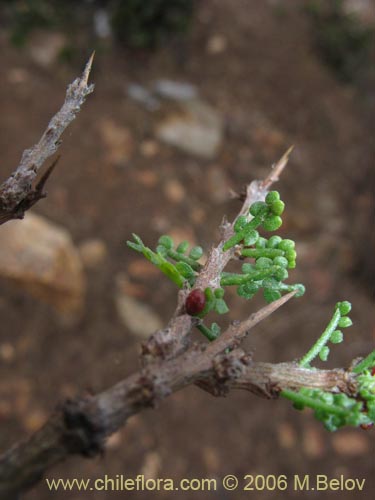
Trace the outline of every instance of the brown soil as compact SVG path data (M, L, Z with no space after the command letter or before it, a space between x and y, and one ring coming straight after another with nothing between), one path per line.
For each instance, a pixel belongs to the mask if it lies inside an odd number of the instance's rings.
M74 394L104 389L137 368L138 339L134 338L119 321L114 302L116 276L138 258L124 244L134 231L152 245L160 233L179 229L204 246L214 239L223 214L234 215L237 202L218 200L218 182L238 190L249 180L265 176L271 164L293 143L296 147L287 171L278 186L287 205L283 234L297 240L301 256L292 280L306 284L306 296L291 303L257 328L248 344L257 360L278 361L295 359L302 354L325 325L337 300L352 301L354 326L346 334L346 341L334 348L328 366L344 365L373 348L374 323L367 283L373 281L372 269L361 253L373 228L370 213L371 199L370 160L373 155L373 132L369 126L374 100L367 87L360 89L340 84L313 52L310 27L297 2L289 2L281 13L277 2L207 1L200 4L195 27L184 47L168 47L151 56L112 50L97 55L93 76L97 89L65 136L60 164L49 183L49 197L36 206L35 211L68 228L77 244L92 237L105 241L109 254L104 263L87 273L88 293L85 313L78 325L66 325L50 307L1 281L0 313L2 320L0 344L11 344L15 354L0 361L0 449L4 449L40 425L59 400ZM365 492L355 492L355 498L367 498L374 488L373 433L349 428L330 435L307 413L296 413L287 401L266 401L242 392L218 400L192 387L169 398L157 409L137 415L112 439L106 455L94 460L73 459L51 470L48 477L85 478L121 474L132 477L144 472L162 478L244 476L248 474L286 474L291 482L294 474L325 474L330 477L366 478ZM1 174L4 179L18 162L22 150L34 143L63 98L66 85L80 70L57 65L43 70L24 52L11 47L3 35L0 56L0 128ZM176 79L197 84L202 96L224 115L226 123L225 140L216 161L202 161L159 143L152 158L142 154L144 142L151 139L154 117L125 95L128 82L147 83L158 78ZM153 274L132 279L144 301L152 305L166 322L175 306L175 288L165 279ZM128 130L129 139L128 161L122 165L113 165L99 129L107 119ZM49 492L43 482L26 496L27 500L107 498L125 493L81 492ZM214 493L178 493L178 498L247 498L250 493L263 500L276 494L271 491L229 493L222 489ZM227 48L215 56L206 50L208 40L215 35L226 37ZM127 498L176 498L175 493L129 492ZM183 196L167 196L164 185L173 178L183 185ZM231 316L239 318L257 306L236 301ZM293 491L290 485L287 494L292 498L304 498L315 494ZM352 275L359 255L363 282ZM352 498L353 492L336 492L342 500ZM22 68L24 77L16 84L13 77ZM319 492L319 498L329 498L335 493Z

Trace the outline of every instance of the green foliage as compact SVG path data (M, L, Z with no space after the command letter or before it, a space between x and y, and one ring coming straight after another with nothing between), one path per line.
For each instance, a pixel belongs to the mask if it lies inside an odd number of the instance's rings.
M296 267L296 254L294 241L274 235L267 239L259 235L258 229L262 228L266 231L273 231L279 228L282 223L281 215L284 210L285 204L280 199L278 191L272 191L267 194L264 202L260 201L252 204L249 210L249 214L238 217L234 225L234 235L226 241L223 247L223 251L227 251L238 245L243 259L254 259L254 263L245 263L242 267L242 273L222 273L221 286L237 286L237 295L250 300L259 290L263 289L263 296L267 302L271 302L281 297L282 292L297 290L296 297L304 294L304 285L288 285L284 283L288 276L288 270Z
M311 408L314 412L316 419L321 421L329 431L334 431L341 427L346 425L358 427L368 428L375 424L375 350L370 355L353 369L353 373L357 373L356 381L357 387L357 397L351 397L342 393L336 394L319 389L303 388L297 392L289 390L285 390L281 392L282 396L292 401L296 409L302 410L305 408Z
M259 233L255 230L260 227L267 231L275 231L281 226L282 220L280 216L284 209L284 203L280 200L280 196L277 191L273 191L268 193L264 202L259 201L252 204L247 215L242 215L238 217L234 225L234 235L226 241L223 247L223 251L227 251L236 245L241 243L247 246L255 245L259 238ZM250 221L248 215L253 217Z
M281 395L294 402L295 408L301 410L306 407L314 410L315 417L322 422L328 430L334 431L345 425L367 427L375 424L375 350L353 369L353 373L357 373L356 382L358 384L357 397L351 397L343 393L335 394L319 389L303 388L298 391L284 390ZM353 324L347 315L351 310L351 304L346 301L336 303L334 315L323 333L298 364L303 367L311 369L310 363L318 354L322 361L327 361L331 349L326 345L329 341L334 344L342 342L344 334L336 327L345 328Z
M75 1L69 0L63 3L56 0L34 0L18 1L12 1L4 2L3 13L10 23L11 27L11 39L14 44L18 46L24 45L30 33L36 29L65 29L71 19L71 13L74 8Z
M141 253L151 262L157 267L177 285L182 288L186 278L181 273L177 268L177 267L164 258L161 252L154 253L150 248L146 247L141 239L135 234L133 234L133 238L135 242L128 241L127 243L129 247L136 251Z
M210 341L214 340L220 335L221 331L220 326L216 323L212 323L210 328L203 324L199 324L197 327L200 332Z
M224 243L222 251L226 252L235 247L243 262L240 273L222 272L219 288L207 288L203 291L195 286L196 278L202 267L198 260L204 255L201 247L193 247L189 252L189 244L185 241L176 246L172 238L166 234L160 237L155 252L145 246L139 236L133 235L134 242L128 242L129 247L141 253L181 288L187 285L192 289L186 301L186 310L192 315L201 319L196 328L211 342L220 335L220 326L213 322L209 328L202 320L212 311L223 315L229 310L224 298L226 286L236 286L238 295L246 299L251 299L259 290L263 290L263 295L266 302L271 302L280 298L283 292L297 290L296 296L302 296L305 290L302 284L289 285L284 282L288 277L288 269L293 269L296 264L295 242L273 234L269 239L259 235L258 229L267 231L279 226L281 219L274 225L275 217L279 218L284 209L284 204L280 199L279 192L273 191L266 196L265 202L256 202L250 208L248 214L239 216L234 225L234 235ZM292 401L297 409L311 408L316 418L331 432L345 425L367 428L375 424L375 350L352 369L354 392L349 394L331 392L314 388L304 387L297 391L291 390L280 391L282 396ZM310 364L317 356L323 361L327 361L331 350L327 343L335 344L342 343L344 336L342 330L352 325L350 317L351 305L348 301L337 302L332 318L326 328L318 339L300 361L299 365L307 370L314 370ZM194 293L200 297L199 308L194 301ZM192 298L192 307L187 307L189 298Z
M99 7L108 12L114 36L119 42L131 48L140 48L151 49L157 47L173 36L184 33L188 30L192 22L194 7L194 0L100 0ZM35 29L55 29L63 31L70 35L74 31L79 34L83 30L90 31L93 24L93 18L98 6L96 2L65 0L11 0L2 2L2 11L10 25L12 41L17 45L24 45L30 33Z
M135 48L154 48L158 46L173 35L184 33L189 29L191 23L193 11L193 0L154 0L150 1L140 0L118 0L110 3L112 3L112 11L111 22L116 38L125 45Z
M283 293L297 290L296 297L302 296L305 290L303 285L299 284L290 285L284 282L288 277L288 269L294 268L296 264L295 243L289 239L282 239L279 235L274 235L267 239L259 235L258 228L266 231L273 230L281 225L281 220L280 216L284 209L284 205L277 190L268 193L264 202L256 202L251 205L248 215L240 215L234 223L234 235L223 244L223 252L227 251L236 246L241 250L241 260L247 260L242 265L242 273L234 273L222 272L219 288L204 290L205 298L204 309L195 311L193 306L191 314L202 319L211 311L221 315L230 311L224 299L225 287L236 285L238 295L246 299L251 299L258 291L263 290L263 297L267 303L277 300ZM189 244L185 241L180 243L176 246L172 238L168 235L163 235L159 238L156 252L145 246L138 236L132 235L135 241L126 243L134 250L141 253L181 288L186 284L194 289L196 278L202 267L199 261L203 255L203 249L198 246L189 249ZM202 323L199 329L210 341L218 335L217 324L209 328Z
M307 353L304 355L299 364L304 367L309 367L312 360L318 356L319 356L322 361L327 361L330 350L326 344L329 342L337 344L343 341L343 335L342 331L337 329L337 327L342 328L346 328L352 325L352 321L347 315L351 310L351 304L347 300L336 304L334 313L331 320L322 334Z
M351 15L345 12L342 0L319 1L315 0L309 2L307 10L313 23L314 31L315 45L320 56L324 61L335 73L339 79L348 82L355 81L361 73L365 72L370 65L370 52L374 37L374 31L362 25L360 21L355 15Z
M327 430L331 431L335 431L339 428L346 425L358 427L359 426L366 426L375 422L375 413L369 414L365 403L357 400L342 393L335 394L318 389L303 388L298 392L284 390L281 394L286 398L294 402L294 407L300 411L307 407L313 409L315 418L323 423ZM372 413L374 407L372 406Z

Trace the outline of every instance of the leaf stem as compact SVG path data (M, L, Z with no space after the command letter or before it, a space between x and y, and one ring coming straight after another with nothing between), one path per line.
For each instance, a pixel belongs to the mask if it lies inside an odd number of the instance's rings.
M306 406L315 410L321 410L325 411L342 416L348 415L351 411L344 408L318 400L308 396L286 389L281 391L281 395L297 404L300 404Z
M178 262L179 261L183 262L187 264L194 270L198 272L202 269L202 265L193 259L187 256L172 249L168 249L167 252L168 257Z
M197 324L197 329L210 341L212 341L216 339L218 337L210 329L203 324L199 324L198 326Z
M351 370L355 373L360 373L367 369L368 368L372 367L375 363L375 350L374 350L367 356L357 365Z
M341 317L341 313L338 307L335 311L331 320L322 334L319 338L307 353L300 359L299 365L303 367L308 367L310 363L319 353L329 340L333 332L337 327L339 321Z

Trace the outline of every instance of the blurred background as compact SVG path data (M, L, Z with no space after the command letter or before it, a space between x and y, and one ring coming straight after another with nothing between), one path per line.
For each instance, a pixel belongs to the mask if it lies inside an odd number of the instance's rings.
M124 244L134 231L151 247L163 232L207 249L218 236L218 227L224 214L233 218L240 205L230 197L230 189L238 191L250 180L266 177L270 167L292 144L296 145L287 169L277 187L287 207L280 234L297 241L298 264L289 281L305 283L307 291L303 298L294 300L256 328L246 344L256 360L276 362L295 359L304 353L324 328L338 300L351 300L354 326L345 332L345 342L333 348L327 367L345 366L374 347L373 289L374 279L374 45L375 3L370 0L321 1L189 0L0 1L0 168L3 181L17 165L24 149L38 141L49 120L62 104L67 84L80 74L92 50L96 50L92 79L96 88L64 137L59 164L48 183L48 198L37 205L22 222L13 220L0 228L0 445L1 451L40 427L59 401L87 391L99 392L138 368L139 341L168 320L175 307L176 291L172 284ZM72 459L51 471L47 477L84 478L121 474L180 479L186 477L222 477L228 474L321 474L367 479L366 491L354 495L364 499L374 487L374 430L344 429L330 435L308 412L297 413L287 401L266 401L245 393L231 393L226 399L215 399L193 387L172 396L157 409L139 414L109 440L105 456L94 460ZM231 319L244 317L262 305L261 297L248 304L230 293ZM222 491L214 493L179 493L179 498L246 498L246 493ZM53 492L53 499L106 498L103 492ZM43 482L24 498L43 500L52 496ZM173 498L166 492L128 492L127 498ZM288 491L288 496L302 498L308 493ZM257 492L257 498L270 498L273 492ZM339 492L342 499L352 498L353 492ZM319 492L320 499L334 494Z

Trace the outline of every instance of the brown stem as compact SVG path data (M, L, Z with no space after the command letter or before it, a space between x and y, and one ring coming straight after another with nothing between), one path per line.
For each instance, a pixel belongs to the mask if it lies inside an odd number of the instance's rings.
M94 84L87 84L93 60L94 53L90 58L81 77L77 78L67 89L65 101L61 108L52 118L38 143L24 151L20 163L14 172L0 186L0 225L12 219L23 218L25 211L45 196L43 189L44 184L56 163L49 169L35 188L33 188L33 182L36 178L39 171L44 162L55 153L61 143L60 139L62 134L68 126L75 118L86 98L94 90Z
M9 498L14 493L28 489L41 479L46 470L70 456L77 454L90 457L99 453L104 449L105 438L120 428L128 418L146 408L153 407L172 393L194 383L218 396L224 395L231 389L245 389L265 397L275 397L281 389L294 389L302 386L312 387L351 394L353 390L353 376L342 370L309 370L292 363L273 364L265 363L252 363L251 357L238 348L228 352L226 351L244 339L251 328L291 298L292 293L277 302L267 306L243 322L230 326L220 338L208 345L196 345L176 358L151 364L105 391L95 396L85 396L73 401L67 401L57 409L44 426L27 440L16 445L0 457L0 498Z

